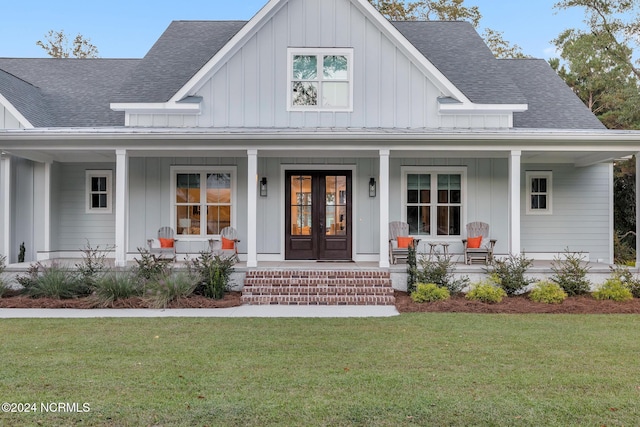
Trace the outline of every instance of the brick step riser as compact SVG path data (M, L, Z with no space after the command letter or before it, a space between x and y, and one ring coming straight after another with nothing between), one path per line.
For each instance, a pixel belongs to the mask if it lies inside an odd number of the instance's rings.
M276 279L272 280L256 279L244 279L245 286L325 286L341 286L356 287L365 286L378 287L391 286L392 282L390 279L386 280L346 280L342 279L336 280L329 280L325 279L311 280L306 279L302 280L294 279L288 280Z
M291 278L302 278L306 279L319 278L326 278L355 279L389 279L391 274L387 272L359 273L354 273L348 272L344 274L332 272L252 272L250 271L246 273L246 278L261 278L265 279L280 278L288 279Z
M389 287L360 287L360 288L344 287L280 287L250 286L243 289L243 293L256 295L259 294L265 295L292 294L305 294L309 295L314 294L358 294L362 295L373 294L393 294L393 289Z
M252 297L242 296L242 302L252 305L395 305L395 298L392 296L363 296L359 297L339 296L324 296L320 297L306 296L260 296Z
M396 304L389 272L369 271L317 271L250 271L246 274L242 298L243 303L253 305L391 305Z

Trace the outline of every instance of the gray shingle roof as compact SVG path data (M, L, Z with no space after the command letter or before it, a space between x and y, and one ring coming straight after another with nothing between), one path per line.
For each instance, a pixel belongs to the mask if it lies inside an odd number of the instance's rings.
M605 127L573 92L548 64L544 59L506 59L497 61L512 77L528 100L529 109L521 113L514 113L514 127L521 128L549 128L572 129L604 129Z
M107 127L124 125L124 113L111 111L109 103L114 102L166 102L245 25L245 21L174 21L165 31L143 59L20 59L0 58L0 91L35 127ZM425 22L393 22L394 26L430 61L473 102L487 104L529 104L529 111L514 114L514 127L531 128L602 129L602 125L543 60L496 60L474 28L469 23L429 21Z
M60 59L44 58L32 59L0 58L0 69L12 75L15 79L3 78L4 82L12 87L0 86L1 93L11 93L12 103L35 127L81 127L120 126L124 125L124 113L111 111L109 103L125 78L140 60L124 59Z
M52 114L52 109L50 108L47 100L40 89L17 77L0 69L0 93L35 127L45 126L50 123L54 122Z
M166 102L232 38L246 23L245 21L173 21L131 74L115 97L113 102Z
M507 73L500 67L491 51L470 23L459 21L408 21L410 22L391 22L405 37L412 44L459 89L474 103L487 104L523 104L527 102L525 98Z

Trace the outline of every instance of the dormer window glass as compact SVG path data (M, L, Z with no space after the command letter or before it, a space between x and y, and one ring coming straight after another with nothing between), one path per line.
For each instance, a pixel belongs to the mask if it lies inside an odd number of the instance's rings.
M320 110L325 111L351 111L353 94L352 87L352 49L322 49L321 53L316 49L289 49L289 84L288 103L290 111Z

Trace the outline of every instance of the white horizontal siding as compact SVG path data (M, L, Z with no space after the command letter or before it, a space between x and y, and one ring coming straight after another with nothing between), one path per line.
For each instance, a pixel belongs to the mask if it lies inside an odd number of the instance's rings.
M77 251L83 249L88 243L94 248L98 246L104 248L115 245L115 214L86 214L86 170L97 169L105 170L109 169L115 171L115 164L109 163L83 164L67 163L58 165L53 176L53 184L52 211L58 213L52 216L52 227L54 231L52 238L52 250L63 251ZM116 197L113 197L114 207Z
M522 184L522 247L525 252L561 253L565 250L590 252L590 260L602 259L609 261L610 241L610 217L612 184L609 179L609 171L610 165L604 164L581 168L566 164L541 165L523 164ZM525 175L526 171L538 171L549 170L553 171L552 184L553 209L551 215L526 215L526 186Z

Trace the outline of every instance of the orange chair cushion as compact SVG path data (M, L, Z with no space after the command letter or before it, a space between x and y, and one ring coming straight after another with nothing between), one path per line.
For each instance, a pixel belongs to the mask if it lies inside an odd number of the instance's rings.
M413 238L411 237L399 237L401 236L397 237L398 248L402 249L406 249L407 248L412 244L413 240Z
M482 241L482 236L477 236L479 237L469 237L467 240L467 248L474 249L480 248Z
M164 238L160 238L158 239L160 242L160 247L163 248L173 248L174 246L174 239Z
M235 247L235 241L233 240L227 239L223 237L221 238L222 242L222 248L223 250L234 249Z

